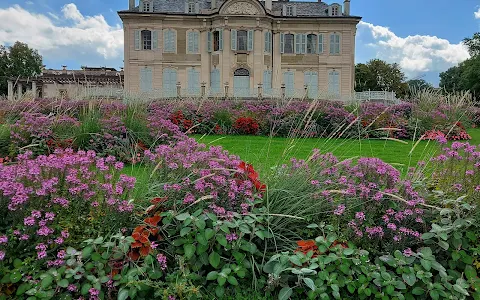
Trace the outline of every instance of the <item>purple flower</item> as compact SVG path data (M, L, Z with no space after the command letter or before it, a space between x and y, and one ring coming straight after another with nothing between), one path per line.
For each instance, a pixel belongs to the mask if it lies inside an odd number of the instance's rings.
M3 261L5 257L5 252L4 251L0 251L0 261Z
M24 225L29 226L34 226L36 222L34 217L30 216L29 217L25 217L24 220Z
M77 290L77 286L73 284L69 284L71 285L68 285L67 290L71 292L76 292Z
M8 237L4 235L2 236L0 236L0 244L6 244L8 241Z
M160 264L160 269L161 267L162 271L166 270L167 266L167 257L163 254L158 254L156 258L157 258L158 263Z
M238 236L234 233L230 234L226 234L226 238L228 242L230 242L234 241L238 239Z
M388 223L390 224L387 224L387 228L391 230L395 231L397 228L396 224L392 223Z
M364 212L358 212L355 214L355 218L361 221L363 221L367 218L366 217Z
M345 205L341 204L339 205L338 205L334 212L334 214L339 216L343 214L346 208Z
M410 256L414 255L414 252L409 248L408 248L404 250L403 253L406 257L410 257Z

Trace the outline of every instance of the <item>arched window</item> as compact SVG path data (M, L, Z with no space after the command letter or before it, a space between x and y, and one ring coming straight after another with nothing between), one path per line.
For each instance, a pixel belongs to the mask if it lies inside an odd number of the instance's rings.
M317 35L315 34L308 34L307 37L307 49L306 49L308 54L313 54L317 53L316 49L318 45L317 44Z
M250 76L249 71L248 69L242 68L238 68L240 69L236 69L234 73L234 76Z
M151 50L152 48L152 32L149 30L143 30L141 31L142 49L145 50Z

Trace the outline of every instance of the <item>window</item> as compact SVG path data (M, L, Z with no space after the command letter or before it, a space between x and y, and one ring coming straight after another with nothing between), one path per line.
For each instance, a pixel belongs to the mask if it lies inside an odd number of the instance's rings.
M295 53L294 52L294 34L281 34L281 47L282 53L291 54Z
M338 6L332 6L332 16L337 16L338 14Z
M220 78L220 74L219 70L215 68L215 69L212 70L211 75L211 93L213 94L217 94L221 93Z
M247 31L243 30L239 30L238 32L237 30L237 50L240 51L247 51L247 43L248 35Z
M310 54L314 54L318 52L316 51L317 47L317 35L313 34L308 34L307 37L307 46L306 53Z
M175 53L176 51L176 31L175 31L171 29L165 29L164 32L164 52L169 53Z
M306 71L304 74L304 83L307 87L307 94L308 98L313 99L319 98L318 97L318 73L316 72L310 71Z
M287 6L286 7L286 16L294 16L293 7L294 6L289 5Z
M144 12L151 12L153 11L152 7L153 8L151 1L147 0L145 0L143 1L142 10Z
M145 50L151 50L152 48L152 32L149 30L143 30L141 31L142 49Z
M220 49L220 33L219 31L215 31L213 34L213 50L215 51L219 51Z
M264 51L268 53L272 52L272 32L268 31L267 30L264 34L265 43L264 46Z
M189 31L187 34L187 52L190 53L199 53L199 32L197 31Z
M329 80L328 83L328 90L331 95L340 95L340 76L339 72L335 70L331 70L328 75Z
M201 91L200 84L200 71L197 70L193 68L189 68L191 69L188 69L188 76L187 80L188 94L191 95L200 95Z
M334 33L330 35L330 54L340 54L340 35L336 33Z
M307 35L305 34L295 34L295 53L298 54L305 54L306 52Z
M270 70L266 70L268 71L264 71L263 78L263 88L264 94L271 94L272 92L272 71Z
M189 1L188 4L188 13L196 13L195 4L193 1Z

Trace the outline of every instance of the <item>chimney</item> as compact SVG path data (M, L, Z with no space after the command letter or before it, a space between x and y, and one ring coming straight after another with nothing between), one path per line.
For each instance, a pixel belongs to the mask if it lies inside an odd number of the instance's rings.
M272 0L265 0L265 9L268 11L272 11Z
M345 0L344 3L344 14L345 16L349 16L350 14L350 0Z
M216 0L211 0L211 8L212 10L217 8L216 5L217 7L216 3Z
M137 1L133 0L129 0L129 10L134 10L135 6L136 6L135 3Z

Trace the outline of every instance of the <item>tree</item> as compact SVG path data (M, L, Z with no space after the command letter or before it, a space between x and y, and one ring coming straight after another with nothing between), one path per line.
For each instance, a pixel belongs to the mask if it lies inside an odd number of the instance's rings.
M405 76L397 63L390 64L384 61L377 59L373 59L364 64L357 64L355 69L356 83L355 90L358 92L371 90L374 91L393 91L400 97L405 96L408 91L408 86L405 82Z
M0 95L7 94L7 80L11 77L33 77L41 73L42 63L42 58L37 50L29 48L27 44L23 43L17 41L15 44L7 49L5 46L0 45Z
M419 91L427 89L433 89L433 85L423 79L413 79L406 82L409 88L409 94L411 95L415 93L417 91Z
M480 32L476 32L472 37L473 38L466 38L463 40L464 44L468 47L469 52L472 57L476 56L480 54Z

